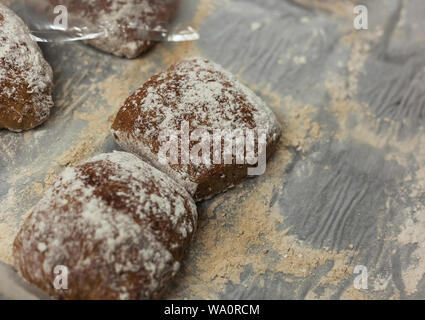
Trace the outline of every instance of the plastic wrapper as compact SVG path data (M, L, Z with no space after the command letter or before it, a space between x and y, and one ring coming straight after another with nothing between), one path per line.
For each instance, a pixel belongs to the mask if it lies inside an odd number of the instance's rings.
M197 40L200 35L190 26L192 14L196 9L196 2L192 0L129 0L125 1L77 0L26 0L19 3L22 18L29 26L35 39L40 42L58 42L99 39L111 37L120 38L132 37L138 40L149 41L166 41L175 42Z

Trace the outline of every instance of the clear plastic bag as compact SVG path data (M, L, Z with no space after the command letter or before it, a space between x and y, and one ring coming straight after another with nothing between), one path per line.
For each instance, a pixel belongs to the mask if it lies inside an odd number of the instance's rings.
M121 38L130 37L134 39L146 41L190 41L199 39L199 34L189 25L199 3L195 0L23 0L21 4L22 17L30 28L35 40L41 42L56 42L98 39L112 37Z

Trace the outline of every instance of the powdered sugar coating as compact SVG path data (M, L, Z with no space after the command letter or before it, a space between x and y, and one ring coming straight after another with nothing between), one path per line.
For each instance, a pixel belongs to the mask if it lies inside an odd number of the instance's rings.
M279 138L281 134L281 127L272 111L255 93L244 85L233 75L217 64L202 58L189 58L171 67L166 71L154 76L131 96L127 100L119 112L111 130L118 143L126 150L137 154L168 174L184 186L191 194L195 193L201 180L211 173L217 171L217 166L208 167L203 163L196 163L172 165L160 163L158 159L160 133L166 130L180 131L183 122L188 122L192 133L193 129L204 128L208 130L221 129L239 130L252 129L263 129L267 134L267 144L274 144Z
M66 5L70 14L70 19L79 27L83 26L88 27L94 33L100 34L95 38L86 42L101 50L108 52L118 56L124 56L130 58L135 58L154 44L149 33L156 32L160 32L166 30L169 22L174 15L177 7L178 0L122 0L118 1L106 0L86 0L82 1L68 0L49 0L54 6L59 5Z
M45 60L36 42L31 39L29 29L21 19L11 10L0 3L0 39L1 43L0 50L0 128L5 128L15 131L20 131L30 129L44 122L48 117L53 104L52 97L51 97L53 72L50 66Z
M67 168L39 202L16 238L14 255L21 274L28 280L55 297L69 299L146 299L159 296L178 270L183 253L195 230L197 217L195 204L185 190L164 174L130 154L121 151L97 156L75 168ZM54 290L52 283L54 276L52 272L57 265L65 265L70 269L69 290L61 291Z

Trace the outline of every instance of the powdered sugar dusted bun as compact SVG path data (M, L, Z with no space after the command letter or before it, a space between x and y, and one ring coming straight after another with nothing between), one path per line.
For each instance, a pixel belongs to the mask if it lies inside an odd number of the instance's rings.
M231 74L218 65L202 58L191 58L172 66L166 71L154 76L138 90L128 98L118 113L112 127L112 133L123 149L137 154L156 167L168 174L181 184L198 200L208 198L227 189L247 176L248 164L237 164L235 156L232 163L224 163L224 146L222 150L222 162L215 162L212 156L215 152L211 141L210 162L182 161L182 141L177 141L180 159L177 163L160 161L160 152L164 144L160 134L167 130L182 131L182 123L188 123L190 134L196 129L207 129L212 135L215 129L246 130L257 132L264 130L267 140L267 157L272 154L281 135L281 127L272 111L255 93L241 83ZM200 142L190 141L190 151L193 146Z
M12 11L0 3L0 117L0 129L4 128L9 130L18 132L36 127L44 122L49 116L53 103L51 95L53 85L52 83L53 73L49 64L45 61L39 48L36 42L31 39L29 30L22 20Z
M87 43L103 51L119 56L123 56L129 58L135 58L150 48L154 45L154 41L146 40L146 33L153 30L164 29L174 16L175 16L179 0L121 0L117 1L109 0L49 0L52 6L49 13L53 13L53 7L57 5L64 5L67 7L71 21L76 21L78 25L89 26L95 32L106 31L108 35L97 37L91 40L87 40Z
M176 274L185 248L191 239L196 227L197 215L196 207L190 195L170 178L133 155L121 151L97 156L74 168L67 168L54 184L45 194L23 225L14 242L14 256L17 267L23 277L40 288L53 297L63 299L143 299L158 298ZM54 268L61 265L69 268L68 290L57 290L54 286L55 275Z

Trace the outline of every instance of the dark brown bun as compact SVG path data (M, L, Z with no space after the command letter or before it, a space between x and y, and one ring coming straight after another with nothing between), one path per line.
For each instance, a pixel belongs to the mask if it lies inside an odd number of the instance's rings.
M271 155L275 149L281 134L281 127L273 113L265 103L247 87L242 84L231 74L216 64L201 58L194 58L185 60L154 76L126 100L124 106L120 109L112 126L112 134L123 149L136 154L173 178L185 187L194 197L196 201L208 198L231 187L248 176L248 164L237 164L234 158L232 163L216 162L211 161L212 165L179 162L165 164L159 160L159 155L162 145L160 141L161 133L168 129L180 131L182 123L189 123L189 129L190 133L199 128L206 128L210 131L214 129L247 130L254 130L261 129L265 130L267 138L267 158ZM212 145L209 153L215 153ZM194 147L195 142L191 142L189 146ZM178 154L182 154L180 144Z
M74 168L67 168L54 184L45 194L23 225L14 242L14 257L17 268L22 276L54 298L65 299L144 299L159 298L177 272L186 246L188 245L196 228L197 214L195 203L187 192L170 178L133 155L122 152L115 152L110 154L102 154ZM68 290L55 290L54 281L56 276L53 272L55 267L61 265L69 268Z
M107 31L107 35L98 37L85 41L99 50L119 56L130 58L135 58L152 47L156 42L147 40L144 31L148 29L158 29L159 26L165 28L175 15L179 0L121 0L117 1L103 0L49 0L51 6L48 13L53 14L53 8L58 5L65 5L68 10L70 22L80 26L85 26L93 30L93 34L103 30Z
M19 17L12 11L0 3L0 124L0 129L4 128L13 131L18 132L31 129L41 124L48 119L53 103L51 95L53 86L52 82L53 74L51 67L43 58L41 51L36 42L31 39L29 29Z

